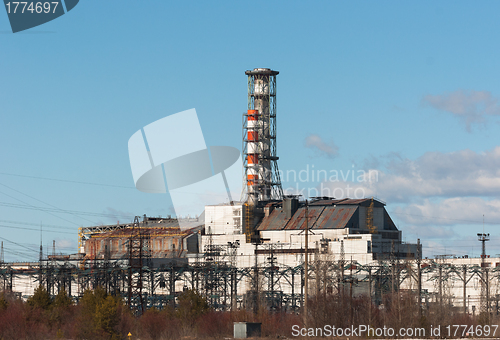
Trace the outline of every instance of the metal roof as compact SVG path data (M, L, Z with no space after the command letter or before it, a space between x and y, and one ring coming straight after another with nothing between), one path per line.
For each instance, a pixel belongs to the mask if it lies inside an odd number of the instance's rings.
M382 201L376 198L369 198L355 199L347 198L337 199L325 197L320 197L313 200L309 203L310 206L323 205L361 205L366 206L370 204L372 199L376 207L386 206L385 202Z
M180 229L179 220L174 218L155 218L153 219L148 219L147 225L140 221L139 226L143 233L152 235L167 234L187 234L201 230L201 228L204 224L204 219L181 219L182 224ZM123 224L95 227L85 228L84 232L88 238L102 237L125 237L130 234L134 223L129 224Z
M310 206L323 205L323 206L326 205L330 206L335 204L340 201L342 201L343 200L327 199L317 199L310 202L309 203Z
M361 205L366 206L370 204L372 199L372 198L364 198L362 199L348 199L338 200L340 201L335 204L340 205ZM374 205L376 207L386 206L385 205L385 203L380 201L380 200L373 198Z
M340 229L345 228L352 217L358 209L358 207L336 207L333 209L325 209L325 212L321 215L313 229Z
M306 225L305 212L305 207L300 207L297 211L292 217L285 227L288 230L292 230L305 229ZM310 229L313 229L316 222L321 213L326 207L320 206L315 207L308 207L308 225Z
M286 219L286 215L282 208L275 208L268 217L265 217L260 224L257 229L260 230L282 230L288 221L288 219Z
M358 209L358 206L334 206L330 204L328 205L313 205L308 207L309 214L308 224L310 229L341 229L347 227L349 222ZM268 217L264 217L261 224L256 229L260 231L275 230L292 230L305 229L305 206L301 206L290 219L286 219L284 210L280 208L275 209Z
M254 68L253 70L249 70L245 71L245 74L248 75L258 75L256 74L265 75L278 75L279 73L279 71L272 70L268 68Z
M122 229L114 230L109 232L96 234L91 235L91 239L100 238L98 239L113 238L127 238L132 236L132 233L137 234L139 233L139 228L141 234L148 237L167 236L175 237L179 236L183 237L191 234L202 228L193 228L185 230L180 229L177 222L176 226L161 224L156 224L153 226L146 226L142 225L138 228L134 229L130 227Z

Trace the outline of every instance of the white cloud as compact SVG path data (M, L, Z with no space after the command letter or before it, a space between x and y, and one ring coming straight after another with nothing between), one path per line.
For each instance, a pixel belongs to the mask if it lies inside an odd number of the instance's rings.
M367 194L371 194L385 198L389 201L410 202L417 198L424 198L439 197L444 198L473 196L478 197L497 197L500 192L500 146L488 151L479 153L469 150L463 150L451 153L429 152L414 160L398 157L393 157L383 165L383 169L378 171L378 178L372 178L352 184L363 186L367 190Z
M481 123L485 123L485 116L490 115L500 115L500 107L497 98L493 97L489 91L469 91L459 90L450 93L439 95L427 95L423 97L422 102L425 104L442 111L448 112L460 118L465 122L467 131L471 131L472 124Z
M379 197L390 204L399 204L398 208L394 209L392 213L405 224L414 226L435 225L481 224L483 214L491 221L497 221L500 225L500 146L488 151L479 153L469 150L463 150L451 153L429 152L414 160L409 159L394 155L387 160L381 159L378 163L371 159L368 163L379 164L379 170L364 171L364 176L358 177L354 180L350 177L345 181L325 181L317 187L321 196L348 197ZM372 175L377 171L377 176Z
M403 231L405 236L407 237L410 235L416 238L426 239L449 239L456 236L456 234L452 228L442 226L428 225L412 225L405 227L400 227ZM391 212L391 216L397 216L400 221L402 216L392 212Z
M333 158L338 155L338 148L333 141L325 142L319 135L315 134L311 134L306 137L304 143L306 147L315 150L320 154L329 158Z
M403 207L396 207L392 213L398 217L398 219L414 226L433 225L454 225L458 224L477 225L482 223L483 215L485 216L485 222L488 226L493 224L497 225L500 224L500 199L494 199L488 200L478 197L455 197L442 200L432 200L426 199L422 202L407 205Z

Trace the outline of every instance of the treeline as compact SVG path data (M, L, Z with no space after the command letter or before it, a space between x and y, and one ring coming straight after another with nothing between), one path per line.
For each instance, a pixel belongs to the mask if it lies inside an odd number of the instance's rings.
M411 291L397 291L392 293L388 293L378 297L378 303L374 303L368 296L364 295L356 297L350 297L348 293L344 294L317 294L309 299L308 307L307 329L313 329L322 328L326 325L331 325L343 329L364 325L376 329L391 328L396 332L391 338L402 338L397 334L400 329L423 330L420 336L414 334L404 338L459 338L476 336L481 337L500 338L500 328L496 329L500 319L497 308L493 308L493 302L490 302L489 312L482 310L480 306L472 313L464 313L463 306L453 306L450 297L432 300L424 299L419 307L417 292ZM360 338L390 338L383 336L364 333ZM436 333L439 328L440 334L432 334L431 329ZM477 329L482 334L473 334ZM460 325L459 329L454 325ZM357 336L350 336L351 339ZM488 335L484 333L488 330ZM303 334L307 334L304 330Z
M87 290L76 304L62 291L52 299L43 287L38 287L33 295L26 302L15 298L10 292L0 292L0 340L23 339L129 339L127 335L131 333L131 339L151 340L190 339L221 339L233 336L233 322L243 321L254 322L262 322L262 331L264 335L276 338L284 334L290 334L292 326L300 323L300 317L294 314L270 313L263 309L257 314L243 310L234 312L219 312L211 309L205 298L191 290L184 291L178 299L176 309L166 307L161 310L153 308L148 310L140 317L135 317L119 297L108 295L103 289Z
M133 315L121 298L107 294L103 289L87 290L76 304L63 290L52 299L43 287L38 287L32 297L25 301L16 298L10 292L0 292L0 340L17 339L129 339L128 334L132 335L130 339L154 340L185 339L218 339L231 338L233 334L233 321L262 322L262 336L270 338L289 338L294 337L293 328L322 329L327 325L343 328L362 325L378 328L386 327L395 329L408 328L424 328L429 336L431 328L441 327L443 331L449 325L466 325L475 329L479 326L498 325L499 318L496 309L491 308L490 313L480 312L474 315L464 314L462 308L453 306L444 299L437 302L418 305L416 294L411 292L397 292L381 296L378 305L365 296L351 298L348 294L318 294L309 298L307 318L297 313L271 312L266 309L263 300L258 313L242 310L231 312L220 312L212 310L204 297L191 290L184 291L178 298L176 308L166 307L160 311L154 308L148 310L139 317ZM495 334L489 336L500 337L500 330ZM448 337L444 332L441 337Z

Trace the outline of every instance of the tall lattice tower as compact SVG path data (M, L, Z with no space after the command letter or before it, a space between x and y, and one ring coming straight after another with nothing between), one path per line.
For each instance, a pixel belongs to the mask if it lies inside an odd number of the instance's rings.
M277 161L276 148L276 76L280 73L267 68L257 68L244 72L248 77L248 110L244 117L243 131L244 175L248 206L255 206L259 201L264 202L272 200L279 200L283 199L283 194Z
M490 234L478 233L478 239L482 244L481 267L481 291L480 300L482 312L489 313L489 301L490 299L489 294L489 274L488 269L485 262L487 256L486 251L485 242L490 240Z
M128 264L128 304L130 308L140 315L147 309L147 302L143 293L144 283L147 274L145 270L149 268L150 251L149 244L150 240L149 235L144 227L141 227L138 215L134 219L134 223L131 229L128 244L129 263ZM144 215L144 224L146 224L146 215Z

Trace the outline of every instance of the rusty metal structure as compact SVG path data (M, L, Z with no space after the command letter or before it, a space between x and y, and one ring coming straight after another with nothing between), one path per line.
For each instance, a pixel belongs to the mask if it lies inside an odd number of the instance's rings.
M447 259L425 260L421 258L421 246L418 242L418 254L403 255L391 241L391 256L387 258L379 257L375 263L363 264L345 257L344 240L339 240L341 257L332 258L329 240L323 239L317 247L307 250L303 248L284 248L278 243L254 244L255 265L237 266L237 257L243 244L238 242L216 243L209 230L209 242L197 252L188 252L188 241L200 237L196 228L182 232L176 229L174 221L144 218L141 223L137 216L132 225L109 232L110 238L98 233L84 242L86 249L96 251L92 254L50 255L31 264L0 263L0 289L7 291L16 291L20 280L31 280L44 286L52 296L63 290L77 300L86 289L104 288L108 293L121 296L137 314L150 307L176 307L178 297L184 290L194 289L204 296L215 310L226 310L244 308L256 310L262 307L277 311L299 311L305 303L306 290L313 296L337 295L340 300L361 294L367 294L375 304L383 304L386 297L411 292L419 302L419 313L424 314L431 308L448 305L453 298L458 300L465 313L469 313L475 302L470 303L467 293L474 282L484 282L486 289L481 291L481 303L489 306L489 312L500 312L500 297L491 295L489 290L500 287L500 266L489 268L490 260L484 255L479 264L459 264ZM266 205L266 213L258 229L262 231L285 230L296 233L310 228L311 236L320 234L329 228L358 228L357 224L367 220L362 213L373 204L388 224L378 224L387 237L398 232L392 222L384 216L383 203L371 199L357 200L336 200L323 198L314 200L307 205L295 201L271 202ZM177 238L183 246L166 254L160 244L153 246L155 237ZM451 297L450 288L455 282L463 286L463 297ZM299 258L294 266L283 263L284 253ZM433 293L422 289L423 283L436 285ZM125 243L125 252L113 243L115 239ZM149 249L154 249L158 258L150 255ZM305 266L305 254L309 254L309 264ZM265 261L257 262L257 256L264 257ZM187 261L189 256L196 261Z
M244 173L244 197L241 199L245 201L245 226L246 242L260 242L255 233L255 227L262 215L262 207L270 201L283 199L283 193L280 176L278 169L278 160L276 144L276 77L280 72L265 68L256 68L245 72L248 78L248 105L247 110L243 117L243 148L242 146Z
M319 198L310 202L308 206L308 220L311 229L343 229L348 228L352 233L357 234L367 233L371 232L370 226L366 221L370 219L372 227L373 225L373 211L375 207L379 209L379 219L382 229L377 232L381 234L383 239L398 239L399 231L395 224L385 209L385 203L381 201L372 199L350 199L346 198L342 199ZM282 202L277 202L269 203L267 207L268 212L256 229L259 231L278 230L301 230L305 229L305 215L306 213L305 204L299 203L297 199L291 198L287 198ZM363 218L365 215L372 216L369 218Z
M367 214L366 221L367 228L372 234L377 232L377 227L378 226L374 225L373 218L373 214L374 202L373 197L367 210Z
M236 268L222 254L222 249L212 249L206 252L214 259L206 263L193 264L172 263L168 266L146 267L147 275L142 275L144 308L162 308L169 305L175 307L177 297L186 289L194 289L204 296L217 311L241 308L253 308L255 301L267 309L285 311L298 311L304 303L305 263L293 267L280 265L275 256L278 252L276 246L262 246L259 251L268 255L268 261L256 267ZM451 297L447 287L457 281L463 288L463 297L455 297L465 313L470 313L471 306L481 301L471 302L466 295L474 280L482 280L484 266L480 265L458 265L444 259L408 259L402 262L392 260L380 260L378 264L366 265L340 258L334 261L327 259L320 249L314 249L308 271L311 296L339 295L350 296L354 291L370 296L375 304L383 303L384 296L411 292L421 301L420 313L425 314L433 306L437 308L450 304ZM52 296L63 289L73 298L78 299L85 289L104 287L108 293L120 295L127 300L128 261L96 259L93 263L87 262L81 267L81 258L52 255L37 263L0 263L0 287L2 291L17 291L16 281L25 278L33 278L43 285ZM489 269L488 286L496 291L500 283L500 267L496 266ZM490 312L500 313L499 295L492 296L485 293L481 300L485 299L490 305ZM239 286L246 279L255 283L256 288L244 293ZM430 283L435 282L437 289L433 292L424 291L420 288L424 282ZM141 305L131 304L134 310L140 312ZM282 292L287 284L289 293ZM411 290L404 287L419 287ZM180 283L184 286L178 289Z
M106 233L100 233L89 236L84 242L83 251L86 255L86 259L90 261L96 259L104 259L106 250L111 258L120 258L124 259L129 257L129 250L128 246L130 238L140 230L142 237L148 238L150 256L154 258L162 258L179 257L188 252L188 239L195 237L199 230L195 228L181 231L178 225L171 219L165 223L149 222L149 224L139 223L139 227L134 231L134 224L127 228L114 230Z
M280 177L278 170L276 144L276 77L280 72L265 68L256 68L245 72L248 77L248 112L244 114L243 141L243 146L245 177L245 184L247 191L247 198L250 205L255 205L259 201L280 200L283 196Z

